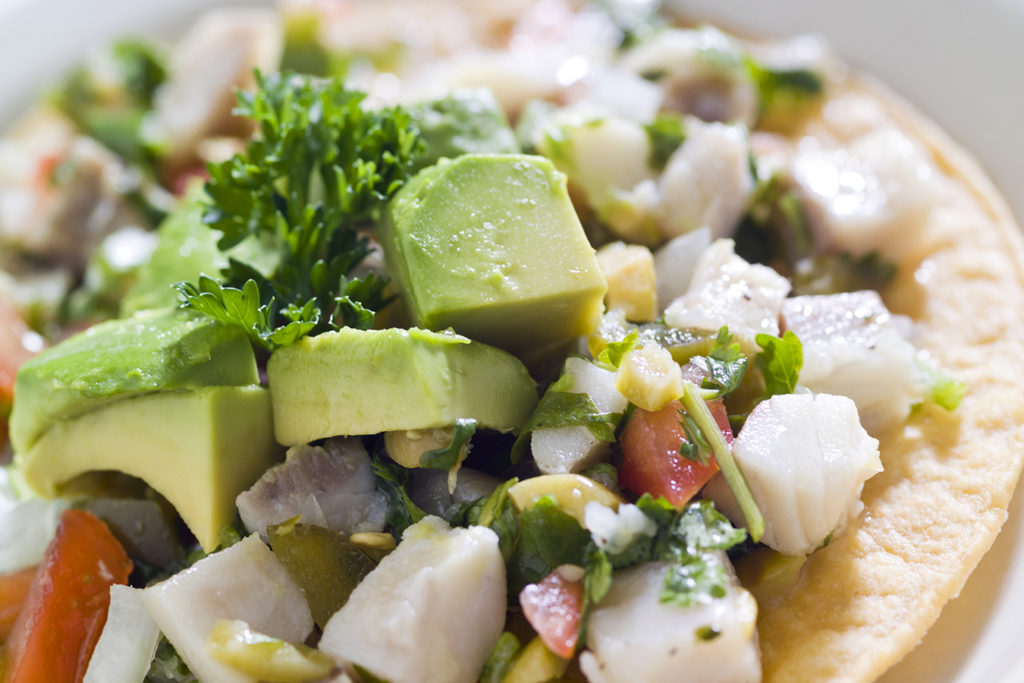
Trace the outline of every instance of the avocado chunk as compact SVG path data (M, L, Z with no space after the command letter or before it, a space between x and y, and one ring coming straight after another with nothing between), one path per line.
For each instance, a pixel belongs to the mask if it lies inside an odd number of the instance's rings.
M457 333L515 352L547 346L593 331L599 321L607 286L568 195L565 178L547 159L522 155L464 155L421 171L400 190L390 203L380 230L380 241L414 324L431 329L453 328Z
M10 422L11 442L15 453L31 449L46 430L56 423L91 411L114 400L145 393L220 385L246 385L259 383L254 355L244 332L195 313L169 309L161 311L144 312L128 319L107 321L92 327L45 351L24 364L17 375L15 389L16 399Z
M407 109L419 129L425 144L425 153L417 158L414 169L418 170L434 164L442 158L452 158L471 153L519 153L518 142L501 107L489 89L459 89L442 98L408 105Z
M220 531L235 518L235 497L254 483L278 458L279 450L273 440L270 402L267 390L257 386L231 387L217 386L188 391L162 392L113 402L93 412L54 424L32 447L14 458L28 485L45 497L59 495L61 486L78 475L91 471L116 470L142 479L173 505L206 552L218 545Z
M425 429L453 425L458 418L476 419L479 427L507 432L520 428L537 402L536 386L521 362L504 351L452 334L443 334L417 329L358 330L347 328L304 339L273 354L267 368L277 441L292 446L335 435L364 435L387 431Z

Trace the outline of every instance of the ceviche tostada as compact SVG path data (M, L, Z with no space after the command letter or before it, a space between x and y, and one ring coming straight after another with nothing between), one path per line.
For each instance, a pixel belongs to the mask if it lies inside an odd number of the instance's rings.
M983 174L941 132L882 87L853 74L814 36L771 42L740 39L710 26L680 26L652 0L522 0L491 2L352 0L208 11L172 45L126 38L86 59L0 138L0 404L8 464L0 470L0 667L3 682L431 682L872 680L910 651L960 588L1001 527L1021 467L1024 409L1024 258L1014 220Z

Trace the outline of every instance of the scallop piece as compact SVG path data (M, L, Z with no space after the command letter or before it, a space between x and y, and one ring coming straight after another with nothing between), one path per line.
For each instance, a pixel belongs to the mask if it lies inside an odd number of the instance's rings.
M859 256L875 251L892 260L901 260L921 244L922 232L939 190L939 175L925 150L898 129L882 128L867 133L842 148L820 147L809 142L802 145L792 164L792 175L798 187L813 228L822 248L848 252Z
M804 361L799 378L800 383L815 392L848 396L856 404L861 422L870 434L877 435L903 422L914 404L922 400L924 388L917 366L915 348L902 334L904 318L891 315L877 293L872 290L832 295L794 297L785 301L781 310L785 327L795 333L802 342Z
M882 470L877 440L868 435L859 422L856 406L847 397L807 393L774 396L757 405L732 445L733 456L741 468L765 520L765 531L762 542L784 555L805 555L819 547L862 509L860 494L866 480ZM742 524L743 517L729 490L719 476L704 491L730 519Z
M344 664L356 664L380 678L393 681L418 681L422 683L470 683L476 681L487 657L503 630L506 607L506 575L496 533L484 527L452 528L438 517L427 517L406 530L399 545L353 591L347 603L328 621L318 647Z
M313 620L304 595L272 552L255 534L202 560L191 567L142 591L142 600L150 615L199 680L223 683L255 683L252 678L226 665L211 655L207 648L207 637L216 622L221 619L245 621L253 630L297 644L303 642L313 630Z
M168 156L174 162L188 161L195 153L200 142L206 137L245 133L242 122L231 114L235 104L235 88L252 89L254 68L266 72L275 70L280 60L283 44L276 13L270 10L249 8L231 8L206 12L188 31L176 45L168 59L169 79L158 90L155 97L152 127L147 133L169 145Z
M597 439L586 426L569 426L535 430L531 436L531 449L538 468L543 474L572 473L579 472L607 459L610 452L610 444ZM563 374L573 377L572 392L585 394L593 401L596 408L602 412L620 413L625 410L627 400L615 387L616 373L601 367L582 358L572 357L566 360Z
M767 266L749 263L734 253L734 242L730 240L718 240L704 251L697 265L687 293L673 301L663 315L667 324L680 329L691 328L715 331L726 324L746 352L755 353L758 348L754 340L758 333L779 334L778 318L784 301L791 287L789 281Z
M358 438L332 438L320 446L302 445L289 449L285 462L271 468L249 489L238 495L236 502L243 522L248 530L267 538L267 527L298 517L305 523L325 527L346 535L363 532L379 532L384 529L387 511L387 498L378 490L368 454Z
M679 681L753 682L761 679L760 658L755 628L757 606L753 597L738 585L724 552L718 551L710 555L730 577L724 596L703 604L685 607L662 603L659 599L668 566L666 562L647 563L615 573L608 593L590 614L587 629L587 651L580 655L581 669L590 683L631 683L635 681L672 683Z
M667 29L625 53L619 63L620 67L654 80L665 90L663 109L689 114L706 121L736 121L752 127L758 115L759 92L749 77L744 62L744 49L735 39L710 26L694 29Z
M686 122L686 138L682 145L672 154L658 183L660 196L659 213L660 230L665 238L672 238L705 226L709 227L714 239L731 236L745 212L756 184L750 168L750 145L745 127L718 123L707 124L691 118Z
M656 288L659 313L663 313L670 303L687 292L697 265L702 254L710 245L712 240L710 228L706 226L672 239L654 253L654 262L656 278Z

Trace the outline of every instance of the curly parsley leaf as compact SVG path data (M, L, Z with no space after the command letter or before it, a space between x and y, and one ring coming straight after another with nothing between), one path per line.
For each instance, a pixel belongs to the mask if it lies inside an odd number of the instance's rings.
M385 291L388 279L373 273L360 278L351 275L370 252L369 240L356 231L377 219L386 200L404 184L423 145L418 132L408 113L400 107L364 110L364 93L347 89L340 80L321 80L290 74L256 74L257 91L239 93L236 114L252 119L258 128L243 154L209 166L203 221L222 235L217 245L226 251L251 236L270 241L283 257L267 271L237 260L222 273L222 288L182 287L184 306L195 306L198 294L206 293L204 311L218 310L220 319L251 331L254 320L259 323L256 339L273 350L307 335L345 327L370 328L376 311L390 300ZM237 309L229 290L245 290L251 280L259 293L260 306ZM271 331L283 327L289 330L275 337Z
M537 406L522 428L512 448L511 459L513 463L518 462L527 446L527 436L540 429L573 426L586 426L595 438L610 443L615 442L615 429L622 417L622 413L600 412L588 394L571 392L572 382L572 375L563 375L560 379L551 385L539 401Z
M767 398L776 395L792 393L796 386L803 363L802 343L794 332L787 330L781 338L766 334L758 334L755 339L756 343L763 348L757 355L755 361L764 376Z

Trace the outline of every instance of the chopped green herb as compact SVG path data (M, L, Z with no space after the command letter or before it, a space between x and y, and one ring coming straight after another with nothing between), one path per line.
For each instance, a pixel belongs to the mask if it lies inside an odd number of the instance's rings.
M918 358L917 364L928 384L926 399L949 411L953 411L958 407L967 390L967 384L951 376L938 366L924 359Z
M662 170L676 150L682 145L686 137L685 124L683 119L678 113L659 113L654 121L644 126L651 143L651 153L649 161L651 168L658 171Z
M808 69L772 69L760 64L748 56L744 59L748 74L758 88L761 113L777 109L787 109L794 108L819 97L824 93L825 83L821 75Z
M520 522L514 503L508 496L508 490L518 482L518 478L512 478L505 482L488 495L482 497L455 511L448 520L452 525L469 526L477 525L490 528L498 536L499 548L506 563L511 557L519 534Z
M303 336L348 326L365 329L372 325L374 311L387 303L385 278L373 274L361 279L350 275L370 251L368 240L355 229L376 219L386 200L404 183L423 144L407 112L400 107L369 110L362 108L363 93L346 89L341 80L318 80L291 74L257 74L258 91L239 93L236 113L254 120L259 131L247 144L246 153L210 166L204 222L223 233L218 246L225 251L251 235L272 240L284 257L269 273L235 259L222 274L221 286L178 284L184 306L195 307L248 331L254 343L273 349L293 343ZM275 337L279 327L287 330Z
M512 632L505 631L501 635L485 662L480 678L480 683L501 683L504 679L514 660L522 648L520 641Z
M621 47L631 47L648 39L665 24L661 12L662 0L594 0L593 5L606 13L622 34Z
M695 632L697 638L704 641L711 641L721 635L721 631L715 627L709 625L698 628Z
M732 341L733 337L730 333L726 325L719 329L714 346L709 355L703 358L703 362L708 370L709 376L703 380L701 388L715 390L715 394L706 398L718 398L726 396L736 390L745 376L748 360L741 350L739 344Z
M408 482L408 472L403 468L395 463L389 462L375 453L372 462L372 468L377 480L377 487L385 496L388 502L387 521L396 535L400 536L405 529L424 518L427 514L411 500L406 489Z
M513 463L518 462L527 446L527 436L540 429L573 426L586 426L597 439L610 443L615 441L615 429L622 416L620 413L600 412L587 394L568 392L573 378L569 375L565 375L550 386L521 430L512 448L511 457Z
M764 532L764 519L742 472L711 413L696 386L688 381L683 381L684 392L681 400L686 410L705 437L726 481L730 487L744 516L749 534L755 542L759 541Z
M612 369L618 369L624 356L638 345L639 339L639 334L637 330L632 330L620 341L615 341L609 342L605 348L598 354L597 359L598 362Z
M521 513L519 541L508 564L508 575L510 594L517 595L526 584L538 582L563 563L584 566L592 542L589 533L572 517L563 511L552 498L545 496Z
M757 355L755 361L764 376L767 397L792 393L796 387L803 362L802 344L796 334L791 330L787 330L781 338L766 334L758 334L755 339L756 343L763 348Z
M145 683L196 683L197 679L170 642L161 633L154 657L145 678Z
M477 420L460 418L456 420L451 442L446 447L426 452L420 457L420 466L427 468L449 470L459 463L463 455L463 449L467 447L470 440L477 428Z
M596 481L609 489L614 491L618 489L618 470L610 463L604 462L582 471L580 474Z
M684 430L685 440L680 445L678 451L680 455L689 460L704 465L708 465L710 461L710 447L693 418L684 411L680 409L680 423Z

